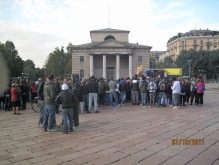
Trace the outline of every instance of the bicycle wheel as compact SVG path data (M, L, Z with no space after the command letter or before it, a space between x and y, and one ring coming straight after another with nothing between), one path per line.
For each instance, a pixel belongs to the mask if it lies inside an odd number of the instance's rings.
M34 112L40 112L43 108L44 103L41 101L37 99L35 99L31 102L31 106Z

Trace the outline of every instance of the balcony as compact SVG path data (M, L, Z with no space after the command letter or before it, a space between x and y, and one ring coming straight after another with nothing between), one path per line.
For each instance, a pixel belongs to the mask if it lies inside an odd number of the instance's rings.
M194 41L193 46L198 46L199 45L196 41L195 43Z
M204 43L206 43L206 45L211 45L213 42L208 41Z

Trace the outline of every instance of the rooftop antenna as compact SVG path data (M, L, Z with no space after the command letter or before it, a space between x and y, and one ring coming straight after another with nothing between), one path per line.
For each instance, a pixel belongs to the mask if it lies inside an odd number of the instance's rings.
M108 22L108 29L110 26L110 6L109 4L109 9Z

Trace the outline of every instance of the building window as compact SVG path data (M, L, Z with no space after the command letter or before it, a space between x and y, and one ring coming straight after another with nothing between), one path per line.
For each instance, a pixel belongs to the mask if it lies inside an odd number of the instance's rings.
M218 49L217 48L216 44L215 46L214 44L214 50Z
M196 44L196 40L194 40L194 44Z
M200 46L200 50L203 50L203 46Z
M80 56L80 62L83 62L84 60L84 56Z
M197 50L197 46L194 46L194 50Z
M207 46L207 51L210 51L210 46Z
M203 40L202 41L201 39L200 44L203 45Z
M214 40L214 44L217 44L217 42L218 41Z
M84 70L82 68L80 71L80 78L84 78Z
M105 37L104 41L111 39L115 40L115 37L111 35L107 35L109 36Z
M182 45L184 45L184 41L182 41Z
M142 65L142 56L138 56L138 66L141 65Z

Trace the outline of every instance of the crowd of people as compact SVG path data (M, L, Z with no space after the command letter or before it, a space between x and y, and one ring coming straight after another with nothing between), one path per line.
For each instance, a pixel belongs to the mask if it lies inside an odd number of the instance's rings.
M173 107L173 109L177 109L181 106L194 105L199 106L203 106L203 96L205 89L205 85L201 77L189 79L183 79L180 77L169 79L165 77L156 79L143 76L144 77L123 78L116 80L112 78L108 80L103 78L98 79L93 76L80 80L78 74L73 74L70 80L67 76L61 81L53 75L46 75L44 79L39 78L37 85L34 80L29 83L24 81L16 82L10 82L8 86L1 95L1 108L3 111L7 111L13 110L13 114L19 114L19 109L26 109L26 104L27 100L32 101L37 95L40 104L44 104L43 108L40 113L38 125L44 132L51 131L49 132L56 131L54 127L59 126L56 122L56 114L59 113L59 105L62 104L62 121L61 125L64 125L63 133L66 133L74 131L74 127L79 126L79 117L78 113L91 113L92 107L93 107L95 113L99 113L98 107L109 106L118 107L125 106L127 102L131 102L133 106L139 105L144 108L167 107Z

